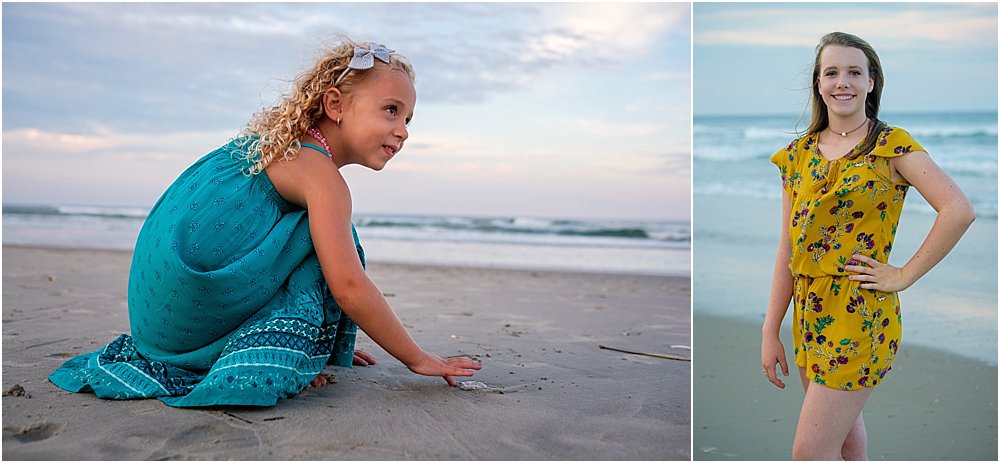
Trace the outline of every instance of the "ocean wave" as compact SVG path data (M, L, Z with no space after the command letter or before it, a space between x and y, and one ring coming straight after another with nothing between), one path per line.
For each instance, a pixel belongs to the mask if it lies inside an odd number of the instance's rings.
M761 125L739 126L729 126L695 125L693 132L694 136L709 139L716 138L734 140L748 140L752 141L759 140L791 140L798 136L795 132L785 127Z
M743 130L742 135L742 139L753 141L761 140L772 141L781 144L782 142L786 143L798 137L798 135L787 130L778 129L770 127L749 127Z
M733 197L768 200L781 202L781 191L774 183L756 182L708 182L695 185L694 192L696 198L701 195L723 197ZM977 217L988 218L998 218L998 204L995 198L985 197L969 197ZM904 206L904 210L930 215L938 213L926 201L918 197L919 193L914 191L912 198L907 200Z
M706 182L694 185L694 194L699 195L751 198L756 199L776 200L780 201L781 195L780 184L777 182L745 182Z
M145 208L135 207L107 206L53 205L27 205L5 204L1 208L4 214L19 214L49 216L79 216L115 218L144 219L148 214L149 210Z
M577 220L528 217L377 216L359 215L355 219L356 226L372 231L385 238L428 240L454 239L461 241L528 242L556 245L562 244L575 245L591 244L601 246L641 242L651 245L667 243L690 245L690 226L684 223Z
M780 144L770 145L766 147L760 147L740 146L716 144L706 144L703 146L696 146L693 155L696 160L711 161L746 161L758 159L767 159L780 149L785 146Z
M998 209L996 201L983 200L970 198L976 217L989 218L998 218ZM928 215L937 215L936 210L925 201L921 200L908 201L904 206L904 210L908 210Z
M934 157L935 161L942 169L951 174L956 175L966 175L976 177L997 177L998 173L998 165L996 159L979 160L967 159L954 159L950 157L945 157Z
M103 207L81 206L59 206L58 210L60 214L69 215L79 215L103 217L141 218L145 218L148 214L149 210L144 208L124 207Z
M982 148L958 145L936 145L927 144L925 147L937 164L944 170L952 175L962 175L988 178L998 176L998 161L995 147ZM742 146L728 145L708 145L702 146L696 145L693 156L696 161L722 162L768 161L772 155L785 145L768 145L764 146L747 144Z
M998 134L996 113L943 114L901 114L882 117L889 125L904 128L918 140L930 138L953 138L958 139L981 138L996 138ZM730 117L696 117L693 127L693 133L695 137L748 140L760 140L793 139L799 136L795 130L802 131L808 126L808 121L800 121L793 117L771 117L734 116Z
M690 248L691 232L689 222L559 219L531 217L486 217L371 214L356 214L353 220L359 230L376 237L409 241L445 241L458 242L526 244L563 247L686 248ZM134 207L68 205L31 205L3 204L4 227L37 228L56 230L109 230L124 227L139 227L148 214L148 209Z
M926 125L928 126L917 125L904 127L905 130L918 140L926 138L971 138L975 137L990 138L996 138L998 135L998 130L996 125L981 124L971 124L967 125Z
M722 139L751 141L766 140L770 141L781 140L789 141L802 136L805 132L796 132L784 128L764 127L731 128L721 127L713 128L703 127L703 130L694 132L694 136L709 139ZM989 126L970 127L962 126L946 127L919 126L915 127L902 127L917 140L932 139L954 139L964 142L971 138L991 139L997 137L997 128Z

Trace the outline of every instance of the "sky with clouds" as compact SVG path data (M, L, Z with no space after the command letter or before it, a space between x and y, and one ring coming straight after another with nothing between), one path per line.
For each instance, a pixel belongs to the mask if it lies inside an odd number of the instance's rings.
M357 212L602 218L687 219L690 213L690 4L526 4L399 3L219 4L54 4L4 3L3 8L3 202L8 203L122 205L150 206L181 170L237 133L255 111L274 102L295 76L310 66L324 45L336 42L338 34L383 43L407 56L416 67L418 103L407 146L381 173L346 166Z
M876 49L883 65L886 81L882 102L883 112L978 111L997 111L997 3L865 3L759 3L751 4L695 3L693 10L694 115L727 114L797 114L806 108L815 46L822 35L836 30L861 36Z

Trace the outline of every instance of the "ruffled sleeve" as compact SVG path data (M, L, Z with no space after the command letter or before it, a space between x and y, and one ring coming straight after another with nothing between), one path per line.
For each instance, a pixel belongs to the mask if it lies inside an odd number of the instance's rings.
M906 130L896 127L887 127L883 131L875 148L871 151L871 155L879 156L889 158L901 156L916 151L926 151Z
M879 178L888 183L908 185L907 181L895 182L891 181L891 170L889 164L890 159L918 151L926 151L919 143L915 141L909 133L903 129L896 127L886 127L880 135L875 148L865 156L865 161Z
M770 157L770 161L778 167L782 183L782 187L790 196L794 194L795 188L799 181L800 175L796 166L799 164L800 151L799 149L800 139L796 139Z

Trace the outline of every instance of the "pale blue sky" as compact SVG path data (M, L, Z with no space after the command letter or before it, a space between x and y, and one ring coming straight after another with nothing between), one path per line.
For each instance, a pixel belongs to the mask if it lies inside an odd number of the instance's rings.
M688 219L690 212L690 4L193 4L4 4L3 9L3 202L150 206L182 169L238 132L254 112L271 103L288 81L311 64L323 43L335 42L337 34L381 42L409 57L416 67L418 102L407 148L381 173L346 167L358 212L425 213L599 218Z
M997 110L997 3L865 3L695 3L693 16L694 92L694 115L725 114L798 114L806 108L815 46L821 36L835 30L861 36L877 50L884 68L886 82L882 100L882 112Z

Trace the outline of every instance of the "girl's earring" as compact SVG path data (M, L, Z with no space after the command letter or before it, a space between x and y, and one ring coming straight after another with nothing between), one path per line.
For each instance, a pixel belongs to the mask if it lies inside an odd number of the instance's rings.
M341 120L342 119L338 117L336 121L336 122L339 127Z

